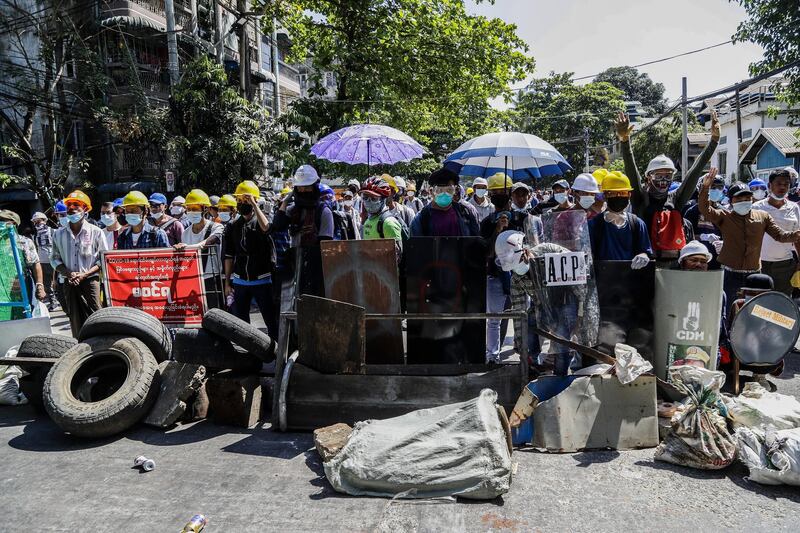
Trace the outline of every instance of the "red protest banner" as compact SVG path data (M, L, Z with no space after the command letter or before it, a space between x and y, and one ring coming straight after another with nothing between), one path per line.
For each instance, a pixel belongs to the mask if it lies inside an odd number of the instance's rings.
M126 306L140 309L157 318L165 324L183 326L199 326L207 306L200 253L199 249L187 249L180 251L169 249L144 249L140 250L118 250L103 252L103 263L107 304L111 306Z

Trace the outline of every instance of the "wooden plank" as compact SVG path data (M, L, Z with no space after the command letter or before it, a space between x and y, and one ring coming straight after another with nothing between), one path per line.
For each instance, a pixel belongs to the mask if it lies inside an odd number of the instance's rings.
M334 374L341 373L345 374L362 373L365 362L365 311L363 307L309 295L304 295L297 300L298 309L299 353L298 362L323 373Z
M322 241L321 248L326 295L329 299L348 303L362 307L369 313L400 313L400 300L399 281L394 242L391 238L365 241ZM401 324L400 320L371 320L366 327L366 362L374 364L401 364L405 361Z
M22 367L29 366L52 366L57 360L57 359L50 358L18 357L11 358L0 358L0 365L14 365Z

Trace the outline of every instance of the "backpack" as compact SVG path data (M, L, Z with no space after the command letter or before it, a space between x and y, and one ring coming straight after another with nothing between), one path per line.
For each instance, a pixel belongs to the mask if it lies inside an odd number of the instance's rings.
M338 210L333 209L327 206L331 211L333 219L333 240L349 240L349 233L350 235L348 218L346 214ZM317 231L319 231L321 221L321 217L324 205L320 204L316 210L315 217L315 223Z
M654 252L667 251L679 251L686 245L686 232L684 226L684 218L678 210L667 205L664 209L658 210L654 212L650 228L650 235L651 245Z
M385 220L391 217L395 219L399 224L401 228L401 240L404 241L408 240L410 237L410 230L408 226L402 218L394 216L387 210L384 210L381 214L378 221L377 228L378 233L381 238L385 238L383 227Z

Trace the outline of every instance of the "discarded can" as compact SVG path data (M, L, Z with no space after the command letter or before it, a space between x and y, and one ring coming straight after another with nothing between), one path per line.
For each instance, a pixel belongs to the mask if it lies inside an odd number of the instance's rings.
M138 456L134 462L134 466L141 466L144 471L150 471L154 470L155 466L155 460L149 459L144 456Z
M180 533L198 533L207 525L208 521L204 515L200 514L195 514L191 519L183 528Z
M226 299L227 306L228 308L232 308L234 300L234 298L233 294L229 294Z

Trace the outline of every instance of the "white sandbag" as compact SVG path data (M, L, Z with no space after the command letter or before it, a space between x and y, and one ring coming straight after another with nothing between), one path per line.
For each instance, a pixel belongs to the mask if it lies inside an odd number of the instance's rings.
M499 418L496 404L497 393L485 388L478 397L466 402L417 411L398 417L382 421L373 420L357 423L348 442L340 452L323 465L327 478L335 490L348 494L391 497L406 492L408 497L423 498L458 496L474 499L491 499L508 492L511 481L511 458L505 431Z
M19 378L23 376L23 372L21 368L17 366L0 365L0 405L21 405L27 403L27 399L19 389ZM5 353L5 358L15 357L19 346L14 346Z
M800 428L781 430L764 430L742 427L736 431L739 459L749 468L750 472L748 479L762 484L773 485L786 484L800 486Z
M724 400L735 429L742 427L779 430L796 428L800 427L800 403L795 397L771 392L756 382L747 382L740 396L734 397L725 397Z
M615 372L621 384L625 385L634 381L642 374L653 371L653 365L642 357L635 348L618 342L615 346Z

